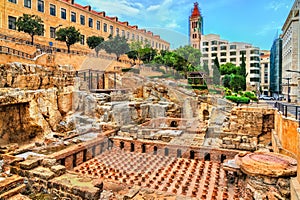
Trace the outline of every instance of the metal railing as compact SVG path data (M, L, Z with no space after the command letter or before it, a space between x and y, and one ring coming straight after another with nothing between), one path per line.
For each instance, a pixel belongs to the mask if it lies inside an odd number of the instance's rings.
M274 105L274 107L278 109L279 112L282 112L283 116L287 117L289 116L287 115L292 116L296 119L296 122L297 120L300 128L300 106L289 104L282 103L278 102L275 102Z
M4 46L0 46L0 53L11 55L15 55L26 59L32 60L35 56L36 55L32 55L18 50L8 47Z

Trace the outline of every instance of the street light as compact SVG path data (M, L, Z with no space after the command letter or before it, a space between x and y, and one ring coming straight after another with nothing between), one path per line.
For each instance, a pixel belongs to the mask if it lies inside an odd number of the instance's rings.
M290 101L291 103L290 94L290 80L293 79L289 77L287 78L282 78L288 81L287 85L288 87L288 98L287 98L289 103Z
M54 38L56 38L56 29L64 25L60 24L58 26L54 27L53 26L54 34ZM50 44L48 45L53 46L53 43L51 42L48 43Z

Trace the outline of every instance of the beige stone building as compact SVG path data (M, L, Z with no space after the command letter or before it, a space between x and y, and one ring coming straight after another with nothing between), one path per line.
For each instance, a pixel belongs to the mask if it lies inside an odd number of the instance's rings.
M248 74L246 79L247 85L247 90L258 90L260 85L260 49L249 44L240 42L230 42L226 40L221 39L219 35L214 34L202 35L201 41L202 61L203 65L208 65L211 73L214 62L214 58L218 57L220 65L228 63L232 63L238 66L242 63L242 53L244 53L246 66L246 70ZM212 76L212 73L209 75Z
M261 72L261 76L260 81L261 79L260 85L262 92L263 95L270 95L269 91L270 87L269 88L270 82L270 51L266 50L261 50L260 59Z
M106 38L110 35L117 36L115 35L125 36L130 41L140 41L144 43L149 43L153 48L161 50L167 50L170 46L169 42L161 39L159 35L154 35L151 31L147 31L144 29L139 29L137 25L132 26L127 22L122 22L118 20L118 17L112 17L106 16L105 12L94 11L90 5L86 6L79 5L72 0L0 0L0 33L11 36L18 37L25 34L17 31L14 22L24 13L32 14L40 16L44 22L45 31L43 36L36 37L36 42L48 45L51 42L61 48L63 43L55 41L55 32L58 27L64 27L73 26L80 30L81 36L80 44L73 45L73 49L81 49L79 48L87 49L86 38L93 35Z
M282 68L283 88L282 86L284 96L288 96L288 92L290 95L291 102L300 102L300 98L299 81L300 73L296 73L300 70L299 59L299 29L300 31L299 22L299 12L300 0L295 0L295 1L284 24L282 28ZM286 70L292 70L296 72L289 72ZM288 90L288 84L290 87L290 93ZM289 81L286 79L290 79Z

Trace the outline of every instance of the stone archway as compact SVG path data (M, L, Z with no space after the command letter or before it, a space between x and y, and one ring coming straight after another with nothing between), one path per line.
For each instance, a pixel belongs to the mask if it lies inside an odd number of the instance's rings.
M207 110L203 110L203 114L202 112L203 116L203 121L209 120L209 111Z

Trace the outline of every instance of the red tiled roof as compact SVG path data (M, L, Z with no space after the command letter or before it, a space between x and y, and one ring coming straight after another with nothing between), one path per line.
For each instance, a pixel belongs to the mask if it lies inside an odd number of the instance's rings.
M201 16L201 14L198 7L198 3L196 1L194 4L194 9L193 9L191 17L197 17Z

